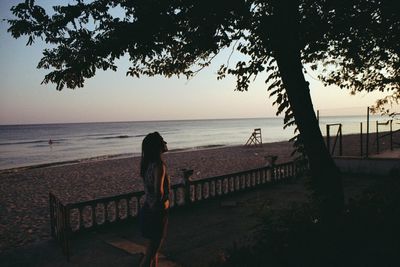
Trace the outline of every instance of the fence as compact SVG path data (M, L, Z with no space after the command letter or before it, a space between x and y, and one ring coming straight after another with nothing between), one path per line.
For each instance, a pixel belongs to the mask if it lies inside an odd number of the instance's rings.
M399 132L400 132L400 129L393 131L393 120L389 120L385 122L382 122L376 121L376 153L379 154L380 152L380 139L382 139L386 137L387 136L389 136L390 150L393 150L393 134ZM386 126L389 125L389 132L385 134L380 135L379 128L379 126Z
M62 203L54 194L50 193L49 198L50 209L51 231L52 236L61 244L63 251L69 261L70 254L70 240L71 236L84 231L92 230L137 218L139 210L144 202L144 191L131 193L76 203ZM183 206L191 205L195 203L228 195L238 192L258 187L292 177L297 175L303 170L293 162L289 162L276 165L270 166L214 177L192 181L187 175L184 183L172 185L170 193L170 205L172 209Z
M327 148L330 154L334 155L337 142L338 138L339 140L339 156L342 156L343 152L342 139L342 124L338 123L340 124L327 124L326 127L327 138L326 140L327 144ZM338 126L338 129L335 137L333 146L331 151L330 140L330 128L337 126Z
M343 109L331 109L330 111L335 113L327 114L323 117L326 119L332 116L332 119L328 120L334 123L326 123L326 143L329 153L333 156L354 156L358 155L361 157L367 158L373 154L378 154L384 150L392 150L396 147L400 147L400 143L399 139L400 129L393 129L400 125L400 113L394 113L389 116L383 117L379 117L375 116L376 119L375 124L376 133L370 132L370 125L373 121L370 120L371 109L367 106L366 119L366 128L363 128L363 122L359 122L359 142L352 142L350 147L345 145L345 151L343 151L342 144L342 133L344 126L350 126L351 122L345 120L346 115L343 116L344 124L336 122ZM351 113L361 113L361 107L354 108L347 108L346 110ZM332 131L330 131L332 127L338 127L336 135L332 135ZM355 126L352 126L353 132L347 132L346 134L356 134ZM320 110L317 110L317 119L320 124ZM339 141L339 149L336 149L337 141ZM384 122L380 120L387 118ZM354 148L354 147L357 147L357 153ZM332 145L331 139L333 139L333 143ZM363 131L365 129L365 134Z

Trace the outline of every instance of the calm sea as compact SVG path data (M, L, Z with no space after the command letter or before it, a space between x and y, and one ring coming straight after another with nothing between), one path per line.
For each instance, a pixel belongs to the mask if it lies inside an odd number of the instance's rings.
M162 121L134 122L82 123L56 124L22 125L0 126L0 169L5 169L32 165L71 161L79 159L109 157L119 155L139 155L142 140L147 133L155 131L160 132L168 143L170 150L185 149L198 149L207 147L245 144L254 128L261 128L263 142L271 142L287 140L293 136L293 128L283 129L283 118L257 118L255 119L233 119ZM359 133L360 129L359 123L365 120L365 116L350 116L348 117L324 117L320 119L320 126L324 135L326 123L343 123L343 133ZM51 138L52 144L48 145Z

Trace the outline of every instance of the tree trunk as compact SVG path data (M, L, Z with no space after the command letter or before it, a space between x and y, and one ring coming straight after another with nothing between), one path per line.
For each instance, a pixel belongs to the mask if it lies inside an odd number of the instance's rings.
M297 1L289 0L279 0L275 2L276 8L274 16L274 28L276 29L273 34L273 48L283 83L300 132L300 136L308 158L311 170L312 186L321 211L321 216L328 220L335 217L343 211L344 201L343 189L341 179L341 175L325 145L314 110L309 90L309 84L305 79L302 71L303 67L301 62L300 49L298 34L298 5Z

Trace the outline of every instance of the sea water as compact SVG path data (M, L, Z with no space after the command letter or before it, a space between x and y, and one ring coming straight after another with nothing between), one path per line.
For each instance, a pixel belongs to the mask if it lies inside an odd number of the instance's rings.
M261 128L263 143L289 140L293 136L294 127L283 130L283 118L256 118L254 119L223 119L201 120L157 121L129 122L76 123L60 124L12 125L0 125L0 169L6 169L25 166L71 161L82 159L102 157L109 157L119 155L140 155L142 141L145 135L151 132L158 131L168 143L169 150L192 149L198 149L217 146L244 145L255 128ZM346 117L322 117L319 122L322 133L325 135L326 124L343 123L343 134L360 133L360 122L364 122L364 133L366 129L365 116L348 116Z

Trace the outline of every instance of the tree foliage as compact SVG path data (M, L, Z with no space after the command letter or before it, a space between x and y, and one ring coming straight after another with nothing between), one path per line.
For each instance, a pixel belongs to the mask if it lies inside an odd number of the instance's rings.
M26 0L11 9L16 18L8 21L10 25L9 32L16 38L28 35L28 46L40 37L53 48L44 49L38 68L50 69L42 83L55 83L57 89L83 87L85 80L94 76L97 70L117 70L116 60L127 53L132 64L126 74L134 77L160 75L168 77L174 75L190 77L209 65L214 57L223 49L231 47L232 51L246 56L247 60L238 62L233 66L226 64L220 67L218 78L223 78L227 74L236 76L236 90L247 90L250 83L259 73L268 72L267 89L275 99L274 103L278 106L277 114L284 113L287 126L294 124L293 117L274 57L275 34L280 30L279 20L275 14L275 5L278 0L263 1L237 0L223 1L141 0L137 1L117 0L97 0L89 2L78 0L66 6L53 6L54 12L48 14L45 9L35 4L34 0ZM396 0L299 0L298 4L299 14L299 36L302 63L310 65L313 70L319 70L319 77L326 85L335 84L352 92L381 90L395 96L385 100L397 101L400 90L400 46L399 42L400 22ZM377 104L384 104L384 99Z
M308 1L304 3L304 9L313 10L317 13L317 21L310 21L305 17L304 22L305 26L321 32L315 41L305 45L303 51L303 57L304 63L310 63L313 69L321 69L319 77L326 85L335 84L342 88L349 89L354 94L358 92L370 92L378 90L396 97L388 99L390 103L398 101L400 89L400 45L398 41L400 30L400 15L397 0L372 0L364 1ZM386 103L378 101L378 107Z
M387 91L391 97L381 100L381 104L397 101L400 92L399 73L399 45L400 21L396 0L222 0L218 1L204 0L98 0L90 1L76 0L66 6L55 6L51 14L31 0L27 0L12 8L15 19L8 20L10 25L9 32L16 38L26 35L30 46L37 38L41 38L51 47L44 50L38 68L50 69L42 83L55 83L57 89L83 87L85 80L94 76L98 69L117 70L115 60L127 54L132 64L127 71L127 75L134 77L161 75L168 77L174 75L190 77L211 64L212 60L221 50L232 49L232 53L241 54L244 59L231 66L230 58L219 68L218 79L230 74L236 77L236 90L247 91L250 83L261 73L267 74L266 86L277 107L277 114L284 114L285 127L296 124L302 138L295 137L295 144L301 144L309 159L315 192L319 197L322 212L327 211L325 218L329 219L341 212L343 205L343 192L340 175L324 143L314 112L309 92L309 87L304 78L304 64L309 64L314 71L320 68L319 78L326 84L336 84L353 92Z

